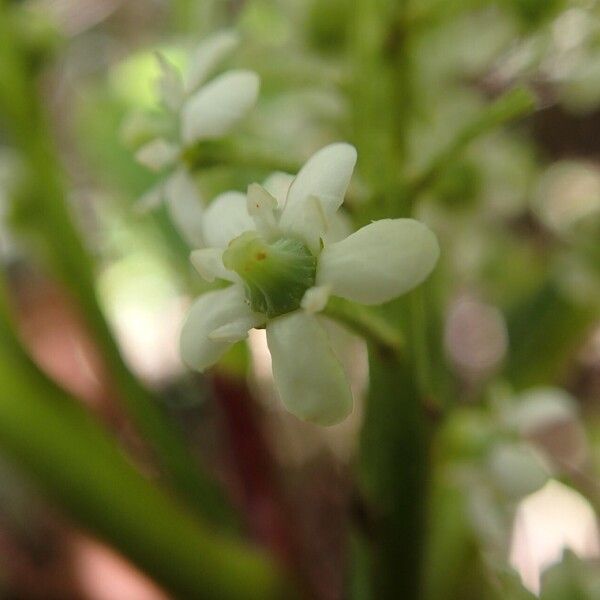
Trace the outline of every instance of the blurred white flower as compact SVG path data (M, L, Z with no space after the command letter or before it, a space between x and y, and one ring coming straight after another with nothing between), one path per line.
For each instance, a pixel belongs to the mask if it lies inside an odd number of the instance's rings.
M338 143L323 148L311 157L289 185L285 175L273 176L264 185L249 185L247 196L232 191L219 196L206 211L202 224L204 240L210 247L194 251L190 259L206 280L222 279L233 283L229 287L204 294L192 306L182 331L181 350L184 361L193 369L202 371L215 363L233 343L247 337L250 328L265 326L276 388L286 408L301 419L323 425L337 424L352 411L352 397L346 375L332 347L321 318L315 314L324 308L330 294L365 304L382 304L414 288L428 276L437 261L439 249L435 235L423 224L411 219L387 219L374 222L338 241L331 238L331 226L342 203L356 160L356 151L350 144Z
M543 457L535 448L525 443L513 442L503 442L494 445L488 459L488 465L491 477L498 488L508 497L514 499L519 499L534 492L546 483L550 475L550 469Z
M595 514L589 502L577 492L555 480L549 480L544 487L524 499L519 505L514 520L509 561L520 574L524 584L534 593L540 593L540 576L544 570L553 564L560 561L564 550L570 549L581 558L591 558L600 556L599 532Z
M193 52L190 65L183 75L163 55L157 54L161 73L157 83L158 93L165 108L177 116L179 123L179 139L172 141L161 137L153 139L137 150L136 158L142 165L157 172L170 167L175 171L142 196L137 205L138 209L145 210L155 207L165 199L173 222L187 242L194 247L202 245L201 223L205 206L191 175L183 163L178 166L183 151L201 141L217 139L227 134L254 106L258 97L259 77L255 72L244 70L230 70L205 83L208 77L217 65L229 55L239 43L237 35L231 31L221 31L207 38Z
M584 469L589 457L589 451L576 400L564 390L551 387L536 387L522 392L515 398L512 406L507 407L502 418L505 423L540 450L558 472Z
M540 431L548 429L558 424L576 421L578 417L578 410L576 402L569 394L560 388L546 387L536 387L523 392L517 397L514 406L507 410L504 419L508 425L518 430L524 437Z
M554 163L541 175L534 195L532 199L532 207L538 217L546 226L559 235L574 233L577 235L577 227L590 218L597 218L600 214L600 171L595 164L578 161L566 160Z

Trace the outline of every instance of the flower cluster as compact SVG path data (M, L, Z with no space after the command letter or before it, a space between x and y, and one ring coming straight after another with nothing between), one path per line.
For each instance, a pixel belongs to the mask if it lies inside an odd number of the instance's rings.
M350 144L336 143L321 149L308 160L294 179L281 174L271 178L263 185L251 184L246 195L230 191L217 197L205 212L202 224L203 238L207 246L192 253L192 263L207 281L218 279L230 282L228 287L203 294L191 307L181 335L181 351L184 361L193 369L202 371L214 364L232 344L245 338L251 328L266 328L276 387L286 408L301 419L322 425L332 425L344 419L352 410L353 401L345 373L331 345L320 315L331 295L366 304L382 304L414 288L428 276L437 261L439 249L436 237L424 224L412 219L387 219L374 222L341 239L336 224L336 213L342 204L356 161L356 151Z
M158 82L158 90L162 105L176 117L179 130L174 141L160 137L148 142L136 152L137 161L155 172L172 167L172 173L145 194L140 200L139 207L143 209L152 208L165 199L172 219L183 236L193 248L202 244L200 223L203 215L203 202L192 178L182 159L184 151L204 141L217 139L229 133L234 127L255 106L259 89L259 78L256 73L246 70L230 70L206 82L216 66L230 55L239 43L238 36L232 31L220 31L203 41L192 54L189 67L183 75L161 55L157 55L161 73Z
M195 250L191 256L192 263L207 281L222 280L230 285L202 295L192 306L181 333L181 354L186 365L201 372L217 362L231 345L247 337L251 328L266 328L276 387L286 408L301 419L327 426L343 420L352 410L353 401L345 372L333 349L320 314L331 295L366 304L382 304L412 289L427 277L437 261L439 250L435 236L423 223L410 219L386 219L372 223L353 233L339 212L356 162L356 149L347 143L335 143L320 150L308 160L296 176L276 172L261 184L251 184L246 193L224 192L205 208L184 160L185 152L201 142L226 135L257 100L259 81L255 73L235 69L204 83L216 65L236 47L237 37L230 32L219 32L198 46L185 77L160 55L161 74L158 84L163 105L179 120L178 142L156 138L137 151L137 160L154 170L171 167L175 170L143 198L143 205L153 205L165 198L175 225Z

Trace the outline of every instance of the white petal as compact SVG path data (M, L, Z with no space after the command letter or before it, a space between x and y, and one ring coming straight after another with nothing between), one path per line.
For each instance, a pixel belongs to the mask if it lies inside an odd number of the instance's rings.
M191 247L198 247L203 245L202 227L204 211L204 205L195 183L189 173L184 169L178 169L167 181L165 185L165 193L168 211L175 226L182 236Z
M239 192L225 192L217 197L206 209L203 221L203 234L206 245L210 247L223 248L227 247L230 241L247 231L256 229L254 223L248 213L246 196Z
M155 114L150 114L144 110L140 109L133 109L126 114L122 121L119 130L119 139L127 148L134 149L151 139L158 137L164 133L164 127L162 123L162 117Z
M573 397L562 389L548 386L541 386L526 390L517 396L515 404L508 409L505 419L510 426L519 430L523 436L528 436L534 433L539 432L557 425L576 422L578 418L578 410L577 403Z
M264 181L262 185L277 201L278 208L282 209L283 207L291 185L294 179L294 176L285 172L277 171L269 175Z
M335 143L323 148L316 153L307 161L291 184L283 211L281 221L282 226L287 227L291 225L296 218L300 206L311 196L316 196L320 200L327 215L333 214L342 204L346 190L349 184L356 161L356 151L354 147L346 143Z
M216 279L222 279L236 283L240 281L239 275L225 268L222 261L223 248L205 248L191 252L190 259L194 267L203 279L211 283Z
M274 379L276 387L283 403L290 412L301 419L321 425L332 425L339 422L351 413L353 401L346 376L340 363L331 348L328 337L317 317L307 314L302 311L296 311L272 320L267 324L267 341L271 353Z
M301 301L301 306L307 313L314 313L322 311L326 306L331 294L331 286L327 285L320 286L315 286L307 289Z
M241 120L254 105L258 97L259 85L259 79L255 72L241 70L227 72L204 86L187 101L182 110L182 122L181 126L182 138L187 145L203 139L213 139L218 138L229 132L237 122Z
M277 229L277 223L275 213L277 206L277 200L266 190L258 184L254 183L248 186L247 197L247 211L253 220L258 231L267 237L274 235Z
M436 263L439 256L439 246L435 236L428 227L418 221L411 219L385 219L369 224L343 240L325 247L320 255L317 274L317 285L331 284L333 294L364 304L382 304L410 290L419 284L429 275Z
M239 43L239 37L236 32L229 30L224 30L215 33L200 43L193 52L191 58L186 78L186 91L190 93L196 90L205 80L212 70L234 50Z
M325 244L329 244L343 240L351 234L354 230L352 223L348 215L343 210L339 210L328 218L328 228L324 238Z
M328 220L320 199L315 196L309 196L305 201L298 205L294 219L287 226L280 224L280 230L292 236L303 240L314 255L318 255L321 249L321 240L328 229Z
M136 152L135 157L138 162L144 166L154 171L159 171L165 167L174 163L178 156L180 150L178 146L161 138L158 138L144 145Z
M193 303L183 326L180 341L180 350L183 361L191 368L198 371L202 371L216 363L231 345L231 341L220 339L211 339L211 334L230 323L246 319L250 327L257 326L264 322L264 318L252 312L246 302L243 287L238 285L233 285L225 289L209 292L201 296Z
M209 334L210 340L232 343L245 339L248 335L249 330L253 328L257 322L257 319L253 316L248 316L236 320L219 327Z
M133 206L134 211L139 214L144 214L158 207L164 199L164 193L165 181L163 180L144 193L141 197L137 199Z
M161 72L157 81L158 93L163 104L170 110L174 112L180 109L184 99L183 81L179 72L162 54L157 52L156 54Z
M533 447L527 444L516 442L501 442L493 445L488 458L488 470L493 482L510 498L517 499L533 493L544 485L549 480L549 469L542 455Z

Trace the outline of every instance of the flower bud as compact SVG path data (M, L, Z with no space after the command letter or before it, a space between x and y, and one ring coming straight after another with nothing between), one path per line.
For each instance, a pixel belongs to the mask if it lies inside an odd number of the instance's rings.
M301 241L291 238L281 238L272 243L267 243L256 231L248 231L231 241L223 256L223 263L226 268L237 273L245 283L246 297L253 311L264 314L270 318L299 309L305 291L314 285L316 273L316 258Z

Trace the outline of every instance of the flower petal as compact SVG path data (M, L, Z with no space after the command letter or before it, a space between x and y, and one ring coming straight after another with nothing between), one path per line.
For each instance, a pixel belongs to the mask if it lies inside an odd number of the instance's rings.
M232 344L231 330L228 336L219 336L219 330L231 323L237 323L241 321L248 325L247 332L249 328L260 325L265 318L252 312L245 301L245 294L241 285L233 285L225 289L209 292L199 297L192 305L182 329L180 341L180 350L183 361L191 368L198 371L202 371L216 363ZM239 329L235 341L242 339Z
M294 179L294 176L288 173L277 171L269 175L264 181L262 185L277 201L278 208L282 210L291 185Z
M343 210L339 210L328 218L328 228L324 237L324 241L326 245L343 240L344 239L354 232L351 219L349 217Z
M331 294L331 287L327 284L322 286L314 286L306 290L306 291L301 301L301 307L308 313L315 313L324 310Z
M134 211L139 214L144 214L158 207L164 199L165 187L165 181L161 180L136 200L133 206Z
M259 79L256 73L243 70L237 70L224 73L197 91L183 106L181 130L183 141L188 145L203 139L213 139L218 138L229 132L236 123L241 120L254 105L258 97L259 85Z
M371 223L340 242L334 243L324 248L320 255L317 276L317 285L330 284L332 288L332 294L365 304L382 304L410 290L419 284L429 275L436 263L439 256L439 247L436 237L428 227L418 221L411 219L386 219Z
M184 95L183 82L180 73L177 68L164 57L161 53L157 52L156 56L159 64L160 74L157 81L157 85L159 96L164 106L168 109L174 112L180 109L184 99Z
M301 239L315 256L318 255L321 249L321 240L329 228L328 219L321 202L319 198L315 196L309 196L305 201L298 205L294 219L287 226L280 223L280 230L289 235Z
M168 178L165 185L165 194L167 201L167 207L171 218L175 226L182 236L191 247L198 247L203 245L202 227L204 211L203 202L193 179L185 169L180 169Z
M255 223L256 230L268 238L275 234L277 229L277 225L275 213L277 206L277 201L268 191L258 184L253 183L248 186L247 197L247 211Z
M239 192L232 191L221 194L206 208L203 220L203 233L205 244L210 247L223 248L227 247L230 241L246 231L255 230L254 222L248 213L246 196Z
M157 172L174 163L179 153L179 147L162 138L157 138L144 145L136 152L135 157L138 162L149 169Z
M354 147L346 143L335 143L323 148L309 158L291 184L281 218L281 223L284 228L290 226L296 218L299 209L310 196L316 196L321 202L325 211L328 216L334 213L342 203L347 188L349 184L356 161L356 151Z
M224 30L217 32L201 42L193 51L186 77L186 89L187 93L192 93L205 81L210 72L238 46L239 42L239 37L237 33L231 30Z
M193 265L202 278L211 283L216 279L221 279L235 283L240 282L240 278L236 273L225 268L222 261L223 249L219 248L204 248L191 252L190 259Z
M216 329L208 335L212 341L219 341L233 343L245 339L248 335L249 330L253 328L256 322L256 318L252 316L247 316L228 323Z
M328 337L317 317L307 314L302 311L296 311L272 320L267 323L267 341L271 353L274 379L276 387L283 403L290 412L301 419L321 425L332 425L341 421L351 413L353 402L347 379L341 364L331 349Z

